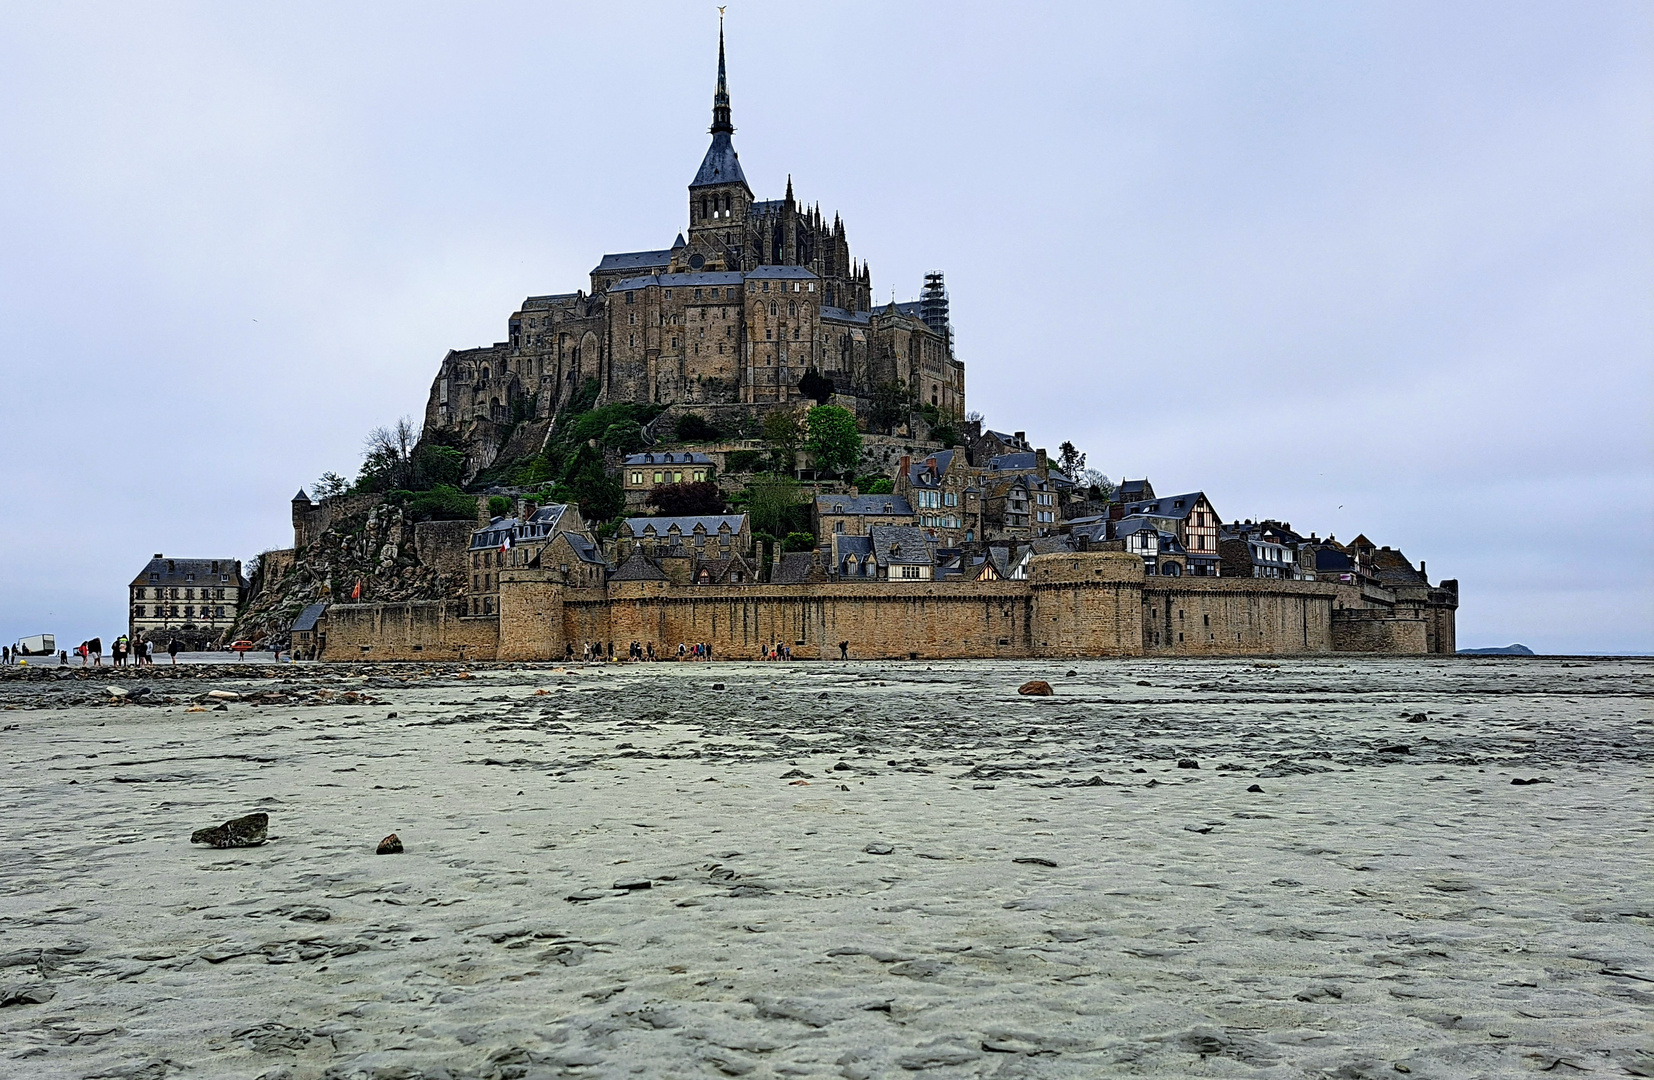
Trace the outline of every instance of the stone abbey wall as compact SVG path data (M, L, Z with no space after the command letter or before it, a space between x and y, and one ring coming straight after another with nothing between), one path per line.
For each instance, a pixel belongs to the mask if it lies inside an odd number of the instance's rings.
M844 640L852 658L921 659L1183 655L1216 656L1322 654L1338 651L1423 654L1443 638L1451 642L1452 609L1337 608L1344 598L1335 584L1239 578L1144 578L1137 556L1113 552L1044 555L1031 560L1029 581L831 583L803 586L680 586L662 581L611 581L605 588L567 589L550 569L501 570L499 617L465 617L459 604L337 605L330 609L326 660L443 659L557 660L592 643L623 657L632 641L653 645L657 656L675 655L677 644L711 643L716 659L749 659L775 644L786 643L797 658L836 658Z

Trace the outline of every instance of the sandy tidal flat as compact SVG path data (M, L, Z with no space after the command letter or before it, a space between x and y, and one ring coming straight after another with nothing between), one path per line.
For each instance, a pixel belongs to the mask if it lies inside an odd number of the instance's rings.
M877 1077L1652 1075L1654 853L1648 833L1654 667L1643 661L1337 660L1296 661L889 664L676 664L482 670L293 668L214 672L209 680L99 673L95 680L7 674L0 687L0 1077ZM190 832L257 809L271 816L268 844L229 851L189 845ZM110 705L103 686L148 687L172 704ZM193 697L216 687L244 697L188 712ZM1019 698L1016 685L1047 678L1055 697ZM395 830L407 852L375 857L375 844Z

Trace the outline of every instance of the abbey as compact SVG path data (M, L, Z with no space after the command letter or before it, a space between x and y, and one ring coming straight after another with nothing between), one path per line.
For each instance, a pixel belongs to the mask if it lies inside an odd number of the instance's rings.
M589 290L530 297L509 318L507 340L482 348L451 351L444 359L427 401L425 432L448 432L470 449L472 473L501 456L538 451L559 411L596 388L596 404L627 402L703 407L743 406L760 412L804 399L799 384L810 370L831 381L834 401L864 415L880 387L893 387L955 419L964 416L964 365L955 359L942 274L929 274L920 300L873 307L870 268L851 256L845 224L795 199L790 177L782 199L758 200L748 183L734 146L722 27L708 150L688 187L688 229L660 250L605 254L590 275Z

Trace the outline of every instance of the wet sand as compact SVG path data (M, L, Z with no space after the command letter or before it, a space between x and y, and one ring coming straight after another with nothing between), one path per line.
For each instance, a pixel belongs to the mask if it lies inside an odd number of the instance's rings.
M621 665L487 670L289 667L152 677L0 678L0 1002L0 1076L353 1078L614 1076L925 1077L1654 1075L1654 884L1650 820L1654 663L1629 660L1337 659L1318 660ZM190 832L257 809L270 814L269 843L230 851L189 845ZM144 687L172 704L111 704L103 686ZM1017 696L1028 678L1049 679L1055 697ZM223 707L192 701L210 688L243 694ZM407 852L376 857L375 844L394 830Z

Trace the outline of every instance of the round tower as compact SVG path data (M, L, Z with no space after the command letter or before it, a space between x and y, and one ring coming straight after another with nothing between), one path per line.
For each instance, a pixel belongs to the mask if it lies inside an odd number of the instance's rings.
M1036 656L1065 657L1133 656L1142 654L1142 621L1143 561L1136 555L1120 552L1061 553L1036 556L1029 561L1028 578L1033 596L1031 628L1032 647Z

